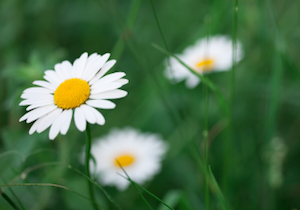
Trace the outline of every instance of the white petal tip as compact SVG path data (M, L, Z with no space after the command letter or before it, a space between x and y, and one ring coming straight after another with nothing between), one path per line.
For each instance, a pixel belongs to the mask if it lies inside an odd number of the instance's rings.
M59 134L54 135L50 132L52 131L49 131L49 140L54 140L57 136Z
M60 131L61 135L66 135L68 131L68 129L64 130L62 130ZM69 127L68 126L68 128L69 128Z
M109 53L106 53L103 55L102 56L110 57L111 54Z
M128 92L126 91L124 91L124 93L122 97L124 97L128 95Z
M124 84L123 85L130 83L129 82L129 80L128 79L124 79Z
M96 123L102 126L105 124L105 121L103 122L98 122Z
M83 132L87 129L85 128L79 128L77 129L81 132Z
M83 54L79 57L81 58L82 57L88 57L88 53L86 52L82 53Z

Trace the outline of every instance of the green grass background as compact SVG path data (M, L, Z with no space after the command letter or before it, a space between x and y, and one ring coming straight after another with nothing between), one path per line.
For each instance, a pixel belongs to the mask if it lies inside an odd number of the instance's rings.
M125 71L130 83L123 88L130 93L124 99L114 100L118 106L113 110L101 110L106 119L105 126L91 125L92 137L104 135L112 128L130 126L146 131L160 133L168 143L170 148L162 165L162 171L152 180L142 186L176 209L184 210L195 209L222 209L265 210L300 209L300 82L300 1L250 0L239 1L235 26L234 11L235 0L152 0L110 1L96 0L0 0L0 99L1 104L0 131L0 179L1 189L19 208L32 210L49 209L93 209L90 201L82 196L89 196L85 177L68 167L68 165L83 172L85 167L77 160L85 143L85 134L78 131L73 123L65 136L60 135L53 141L48 141L48 131L29 136L28 132L31 125L17 122L25 112L25 107L19 107L20 95L25 88L32 86L32 81L41 79L45 70L52 69L56 63L67 60L72 62L84 52L112 53L111 57L118 60L112 71ZM197 39L214 34L236 35L243 46L244 59L236 65L234 72L213 73L205 76L219 89L229 109L229 114L224 114L218 95L202 83L194 89L187 89L183 82L173 85L163 76L165 54L152 45L156 44L173 53L181 53L184 48L194 43ZM132 186L126 192L120 192L111 186L104 188L123 209L148 209L146 204ZM96 198L102 209L117 209L97 187ZM73 191L47 186L2 186L8 183L52 183L67 187ZM167 210L158 200L143 192L152 209ZM207 129L209 133L208 165L203 147ZM282 183L275 185L270 181L270 175L282 174ZM0 209L14 209L0 196ZM208 171L209 165L221 191L217 187Z

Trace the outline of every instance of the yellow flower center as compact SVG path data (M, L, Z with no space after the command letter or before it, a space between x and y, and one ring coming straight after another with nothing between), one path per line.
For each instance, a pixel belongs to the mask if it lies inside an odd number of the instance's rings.
M123 155L119 156L117 159L116 157L115 164L116 166L120 167L120 165L123 167L129 166L130 165L135 161L133 156L131 155Z
M214 61L211 59L205 59L201 61L196 64L196 72L201 73L208 72L212 70L214 66Z
M66 80L58 86L54 93L54 99L55 103L59 108L66 109L72 109L78 107L82 104L89 98L90 92L90 87L88 83L84 80L76 78Z

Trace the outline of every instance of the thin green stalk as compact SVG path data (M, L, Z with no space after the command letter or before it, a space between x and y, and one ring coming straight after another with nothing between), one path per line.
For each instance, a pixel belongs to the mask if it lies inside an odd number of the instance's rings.
M265 5L267 13L269 16L269 20L272 30L272 35L274 38L274 50L272 70L270 77L270 90L268 102L268 106L266 116L266 126L265 131L266 133L264 145L265 147L276 134L276 128L278 125L278 115L280 107L280 98L282 93L281 89L283 72L283 56L286 52L286 46L283 38L280 32L276 18L275 13L272 2L269 0L265 0ZM268 179L268 171L266 166L264 163L264 179L262 180L264 184L261 188L262 193L261 198L263 202L261 202L261 206L265 209L274 209L275 205L275 191L266 184Z
M169 112L171 118L175 126L179 126L182 120L181 116L179 114L175 109L173 105L175 103L174 102L167 98L167 96L165 92L163 91L164 89L161 83L153 71L151 71L143 58L144 57L139 56L139 54L135 53L134 47L132 44L128 43L127 43L129 48L133 55L136 60L137 63L140 64L141 68L146 72L149 77L151 82L153 83L153 87L161 99L165 106L167 112Z
M226 190L228 187L228 179L229 173L231 170L231 163L233 151L232 146L234 119L233 120L234 115L233 113L234 107L235 83L235 78L236 60L237 34L238 4L238 0L235 0L234 9L233 27L232 38L232 65L230 77L230 83L229 104L229 112L228 119L229 125L227 129L226 134L224 145L224 156L223 175L222 180L223 190L227 191Z
M167 204L162 200L146 189L132 180L128 175L129 174L125 174L128 176L126 177L120 174L121 176L125 178L129 181L134 185L137 186L150 195L159 201L167 207L172 210L174 210L172 207Z
M150 195L155 198L167 207L172 210L174 210L172 207L167 204L162 200L153 194L149 191L143 187L139 185L133 181L136 185L137 185L143 190Z
M205 202L206 210L207 210L211 209L208 207L210 206L209 203L209 178L208 173L205 173ZM208 171L208 166L209 168L208 161L208 147L207 138L208 140L207 135L208 137L207 132L206 130L204 135L205 149L205 170Z
M75 171L76 172L83 176L89 181L101 190L110 202L111 202L120 210L122 209L118 203L113 199L107 191L105 191L105 189L99 184L95 181L93 180L89 177L77 169L72 167L73 166L69 165L68 168Z
M207 86L204 86L204 95L205 99L204 106L204 129L203 133L204 149L204 160L206 173L205 174L205 202L206 210L209 210L209 176L208 169L209 165L208 160L208 149L209 151L208 144L208 117L209 99L208 90Z
M225 198L216 180L210 167L209 165L208 171L209 170L210 180L212 183L213 188L214 186L216 193L215 191L217 198L218 196L218 200L222 209L223 210L228 210L229 208Z
M85 174L77 169L72 167L71 165L62 164L58 162L51 162L49 163L39 164L36 166L29 167L22 172L20 176L17 177L23 176L27 177L27 174L35 170L45 167L53 165L56 165L67 166L67 168L71 169L83 176L89 181L101 190L105 195L109 201L110 201L120 210L122 209L110 195L106 192L104 188ZM5 184L0 184L0 187L8 187L8 188L12 186L46 186L55 187L70 191L71 192L80 196L85 199L92 201L90 198L83 195L64 186L56 184L49 183L6 183L5 181ZM98 206L102 206L100 204L96 203ZM15 177L14 179L15 181L12 182L16 182ZM103 209L103 207L100 208ZM2 179L4 182L3 178ZM21 204L20 205L22 208Z
M123 29L122 30L124 33L119 38L113 49L112 54L115 59L116 59L121 55L124 50L126 43L129 48L137 62L141 65L143 70L145 70L155 83L155 87L159 90L158 93L162 99L172 119L176 125L180 124L181 120L181 118L171 105L173 104L167 99L166 99L165 95L161 90L163 90L162 85L153 73L152 68L150 72L149 68L149 65L145 63L140 54L135 53L134 45L133 47L131 36L135 34L129 34L130 36L129 37L127 32L131 32L134 26L139 11L140 3L141 5L141 0L133 0L131 6L127 20L126 24L124 23L123 19L121 20L118 12L114 13L116 19L119 19L119 27ZM154 9L153 2L151 2L153 7L157 23L158 21L157 16ZM161 34L162 35L162 30L161 32L160 26L158 26L160 30ZM164 37L162 36L162 39L165 40ZM123 25L126 25L126 27L123 27ZM166 43L165 41L163 42Z
M209 91L207 85L203 86L204 103L204 107L203 120L204 120L203 125L204 131L203 129L204 152L204 162L205 172L204 176L205 182L205 187L204 191L205 199L205 209L208 210L210 209L210 201L209 182L209 175L208 170L209 166L208 159L208 149L209 151L208 144L208 123L209 103ZM210 34L210 17L208 16L206 16L205 20L207 45L209 44ZM207 54L210 52L206 52ZM207 47L206 47L207 49L209 48Z
M85 199L89 200L91 199L77 192L72 190L67 187L61 185L50 183L9 183L7 184L0 184L0 187L4 187L21 186L39 186L52 187L59 188L65 190L66 190L75 194ZM99 205L101 204L96 204Z
M3 198L16 210L20 210L18 206L6 195L3 191L2 192L0 188L0 193Z
M165 46L165 49L162 48L156 44L152 44L154 47L169 56L174 58L180 63L184 66L193 74L200 78L201 81L206 85L214 92L216 93L219 98L221 105L222 109L226 116L228 115L228 108L226 104L223 96L219 89L207 78L206 78L202 75L197 73L188 66L176 56L169 51L167 45L166 41L165 39L161 28L159 22L156 12L153 2L153 0L150 0L153 11L158 28L163 41Z
M152 8L155 18L158 28L164 44L165 45L165 49L168 51L169 51L167 45L166 41L165 39L161 28L159 22L156 12L153 2L153 0L150 0Z
M280 93L282 78L283 71L282 56L283 55L285 51L285 47L280 33L278 27L277 22L275 18L274 11L272 4L269 0L266 0L266 4L269 14L272 27L273 25L273 29L275 36L274 42L275 48L275 50L273 60L273 69L271 77L271 91L269 99L269 104L267 116L266 131L266 139L268 143L273 136L274 135L277 121L279 105L280 97Z
M236 52L237 34L237 21L238 15L237 17L238 7L238 0L235 0L234 13L233 25L232 42L232 47L233 51L232 56L232 64L230 82L230 111L232 111L234 100L235 82L235 77L236 59Z
M17 201L19 205L22 210L26 210L23 204L16 194L14 192L9 186L8 189L10 191L13 196ZM6 184L7 184L6 180L3 180L5 179L1 176L0 175L1 180ZM1 188L0 190L0 195L1 193Z
M129 176L120 163L116 158L116 160L118 164L120 168L121 166L121 168L125 174L127 179L129 180L136 190L140 196L144 201L147 205L149 209L153 210L151 206L150 205L142 194L137 187L135 182L132 180L131 180ZM120 175L122 176L121 173Z
M209 187L211 190L211 192L219 199L217 199L222 209L223 210L228 210L230 209L225 197L220 188L218 183L215 178L209 164L207 170L205 167L205 163L201 160L199 152L196 148L197 147L190 146L189 149L190 149L190 153L195 160L197 165L198 165L199 170L208 177L208 181Z
M130 179L129 180L132 184L140 196L144 201L147 205L149 209L153 210L151 206L147 201L140 191L139 190L134 182Z
M163 48L156 44L152 44L152 46L169 56L174 58L185 67L193 74L197 76L201 80L203 84L208 86L210 90L211 90L218 96L222 110L225 116L228 116L228 107L223 96L221 92L213 82L206 77L205 77L202 75L197 73L193 70L186 64L176 56Z
M90 168L89 164L90 162L90 158L91 140L91 134L89 124L87 124L86 131L86 137L87 141L86 145L85 162L85 169L87 177L91 178L90 173ZM97 210L98 209L96 204L95 201L94 191L92 183L88 180L88 184L89 192L92 204L95 210Z
M169 52L169 51L166 40L161 27L160 24L153 1L154 0L150 0L151 5L155 19L158 29L164 45L165 49L165 50ZM171 66L170 63L170 59L167 59L167 65L170 69ZM178 120L178 119L173 118L178 121L175 122L177 127L179 125ZM173 75L171 81L175 82L175 79ZM170 106L166 103L167 106L171 107L173 106ZM173 71L171 71L171 74L173 74ZM183 110L183 112L186 112L186 110ZM181 118L184 118L182 115ZM163 100L165 100L164 98L163 96ZM177 114L176 118L178 116ZM180 119L179 122L181 121Z
M19 205L22 210L26 210L26 209L21 201L11 188L9 186L9 190L13 196L17 201Z
M122 29L121 35L119 37L112 51L112 56L114 56L114 59L119 59L123 52L124 51L127 40L127 39L131 38L129 36L133 28L136 21L139 9L141 2L141 0L136 0L132 1L131 7L127 18L126 27Z

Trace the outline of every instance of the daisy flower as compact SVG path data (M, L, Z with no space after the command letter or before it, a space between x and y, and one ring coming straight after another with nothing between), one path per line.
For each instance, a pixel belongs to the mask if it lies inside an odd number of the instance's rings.
M233 64L232 58L233 56L233 52L232 43L231 39L226 36L220 35L209 37L209 40L206 38L198 40L194 45L189 47L184 50L182 54L176 56L198 74L202 74L209 73L215 71L225 71L230 69ZM166 67L165 74L167 78L173 81L179 82L186 79L186 86L189 88L194 88L199 84L200 80L197 76L192 73L185 67L172 57L165 61ZM241 60L243 52L242 51L241 45L237 40L236 46L235 57L235 61L237 62Z
M31 87L24 90L21 96L23 100L19 106L25 106L30 105L26 109L28 112L20 118L20 122L26 120L27 123L34 122L29 131L29 135L35 132L41 133L50 126L49 137L52 140L60 133L65 136L69 128L74 111L74 119L76 127L81 131L86 130L86 122L93 124L103 125L105 122L104 116L95 108L106 109L113 109L116 104L106 99L115 99L127 96L127 91L117 89L128 83L128 79L122 79L126 74L122 72L117 72L104 76L116 62L116 60L107 61L110 56L109 52L101 56L96 53L89 55L85 52L79 58L74 61L73 65L68 61L64 61L55 65L53 70L46 70L44 77L45 81L34 81L33 84L39 87Z
M95 140L92 146L91 153L97 162L95 166L91 161L91 167L97 174L100 182L104 185L114 185L120 190L124 190L129 186L130 182L125 178L120 175L126 176L119 164L121 164L124 169L131 179L137 183L141 184L150 179L160 171L160 162L167 149L167 146L158 134L142 133L132 128L126 128L124 129L114 129L106 136Z

